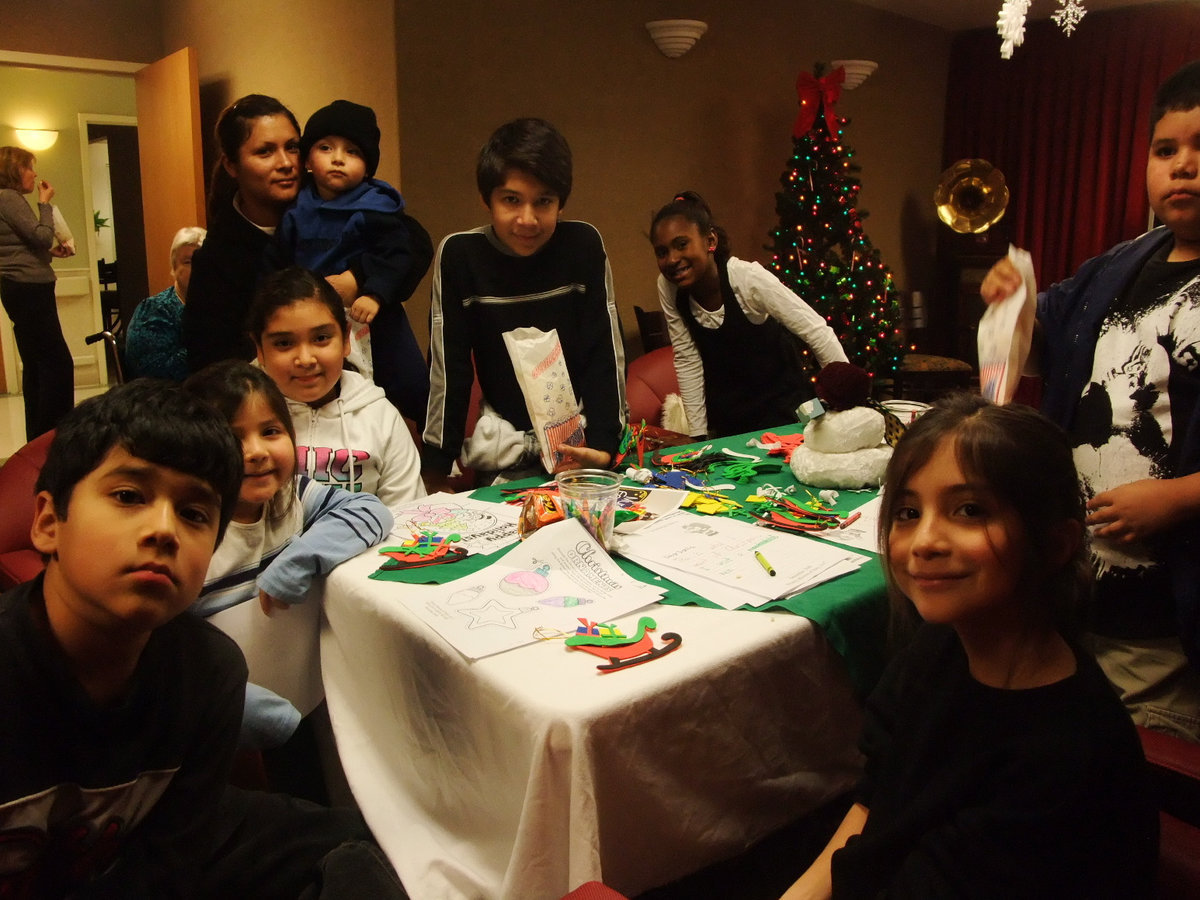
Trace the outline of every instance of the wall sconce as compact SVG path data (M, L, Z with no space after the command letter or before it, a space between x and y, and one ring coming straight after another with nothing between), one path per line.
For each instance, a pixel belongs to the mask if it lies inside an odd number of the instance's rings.
M708 26L706 22L690 19L663 19L645 23L647 29L661 52L668 58L677 58L687 52L707 30Z
M21 146L31 151L40 151L48 149L56 143L59 135L58 130L36 129L15 129L16 140Z
M842 66L845 71L845 79L842 85L842 90L851 90L861 85L866 79L871 74L877 69L878 63L873 61L849 59L845 60L834 60L830 62L831 70Z

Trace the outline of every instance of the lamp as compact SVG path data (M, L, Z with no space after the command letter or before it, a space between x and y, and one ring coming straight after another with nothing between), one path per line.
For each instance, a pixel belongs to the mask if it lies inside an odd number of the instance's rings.
M707 30L708 26L705 22L692 19L663 19L645 23L647 29L661 52L669 58L677 58L687 52Z
M59 135L58 130L38 129L15 129L16 140L22 146L31 151L40 151L48 149L56 143Z
M869 75L873 73L878 66L877 62L866 60L846 59L842 60L833 60L830 64L831 70L840 67L845 69L845 79L842 85L842 90L851 90L861 85Z

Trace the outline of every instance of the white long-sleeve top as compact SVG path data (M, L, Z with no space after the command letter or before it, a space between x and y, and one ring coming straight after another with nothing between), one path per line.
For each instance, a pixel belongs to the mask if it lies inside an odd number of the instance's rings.
M726 261L729 281L739 305L751 323L760 324L773 317L808 345L821 367L831 362L848 360L836 334L821 315L758 263L731 257ZM660 274L657 282L660 305L665 316L674 352L676 374L692 434L706 434L708 429L702 360L686 324L678 312L677 299L678 287ZM691 313L702 328L716 329L724 322L724 306L714 311L704 309L693 298L690 302Z

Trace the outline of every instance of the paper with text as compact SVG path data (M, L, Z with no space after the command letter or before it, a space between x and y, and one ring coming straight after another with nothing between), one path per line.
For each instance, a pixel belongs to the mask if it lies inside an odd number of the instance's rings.
M795 535L719 516L702 516L682 510L661 518L636 534L623 536L617 544L616 551L643 566L727 608L764 603L769 600L792 595L858 568L867 559L850 551Z

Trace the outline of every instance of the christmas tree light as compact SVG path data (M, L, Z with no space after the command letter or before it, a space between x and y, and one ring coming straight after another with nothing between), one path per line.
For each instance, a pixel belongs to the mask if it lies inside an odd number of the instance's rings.
M883 378L892 378L901 358L900 329L901 311L892 276L862 228L862 216L854 205L861 186L850 161L854 154L843 139L848 121L834 112L841 79L836 72L820 78L802 73L797 83L802 108L793 135L793 153L780 179L783 190L775 195L779 225L771 234L772 268L779 279L823 316L836 332L850 361ZM863 329L862 321L873 322L869 329Z

